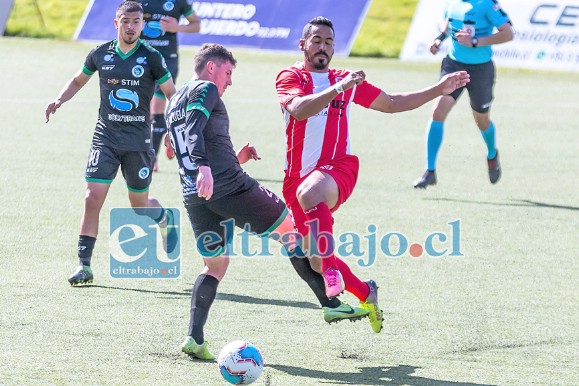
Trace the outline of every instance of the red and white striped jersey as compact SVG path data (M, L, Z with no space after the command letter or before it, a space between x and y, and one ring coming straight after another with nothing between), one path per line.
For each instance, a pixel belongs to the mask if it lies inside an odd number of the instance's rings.
M317 73L306 70L301 62L293 66L285 69L278 74L276 81L276 88L286 127L286 156L285 173L291 177L303 177L319 166L323 166L350 153L349 122L349 109L352 102L368 108L382 90L365 81L338 95L321 111L315 115L300 121L291 116L285 107L294 97L316 94L332 86L347 76L351 72L347 70L330 69L327 73Z

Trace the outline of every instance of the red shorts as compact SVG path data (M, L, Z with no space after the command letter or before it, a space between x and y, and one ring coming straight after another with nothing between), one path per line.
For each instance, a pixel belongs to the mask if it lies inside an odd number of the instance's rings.
M330 210L334 213L351 195L357 181L359 166L359 160L357 156L349 155L319 166L314 169L330 175L336 181L339 191L338 200L335 206ZM313 171L300 178L285 176L282 191L287 206L292 216L296 230L302 235L307 235L309 232L309 228L305 223L307 219L297 199L297 189L301 184Z

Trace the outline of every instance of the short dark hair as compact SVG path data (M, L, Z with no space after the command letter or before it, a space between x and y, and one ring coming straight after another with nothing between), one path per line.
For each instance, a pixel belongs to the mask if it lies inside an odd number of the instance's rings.
M213 61L219 65L221 65L226 62L230 62L234 68L237 62L232 53L223 46L218 44L214 44L206 43L200 49L197 53L194 58L194 69L197 74L201 73L209 61Z
M311 28L314 26L323 25L330 27L332 30L332 32L335 36L335 30L334 32L333 24L331 20L325 17L321 16L318 16L312 19L304 26L302 34L302 39L306 39L310 36L311 32Z
M139 3L135 1L123 1L125 2L120 3L116 11L116 16L117 20L121 15L128 13L135 12L139 12L144 15L144 11L140 3Z

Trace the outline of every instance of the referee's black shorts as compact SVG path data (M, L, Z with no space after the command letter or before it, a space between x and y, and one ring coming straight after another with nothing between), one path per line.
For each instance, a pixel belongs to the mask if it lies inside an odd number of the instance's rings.
M470 76L470 82L465 86L454 91L450 96L457 100L465 88L468 90L471 108L475 111L481 113L485 113L489 111L493 98L493 91L495 80L495 67L493 62L489 61L485 63L477 64L467 64L456 61L446 56L442 62L440 78L450 73L458 71L467 71Z

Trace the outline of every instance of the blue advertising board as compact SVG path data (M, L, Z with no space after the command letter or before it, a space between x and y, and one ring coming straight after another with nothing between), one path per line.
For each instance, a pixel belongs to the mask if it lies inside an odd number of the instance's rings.
M372 0L221 0L219 2L209 1L192 1L193 8L201 20L201 32L196 34L179 34L180 44L200 46L205 43L217 43L229 47L235 46L280 51L296 51L303 27L312 17L325 16L333 21L335 31L336 55L348 56L356 36ZM117 38L113 22L119 0L93 0L89 3L75 34L75 39L105 41Z

